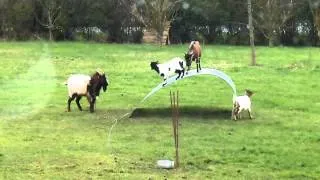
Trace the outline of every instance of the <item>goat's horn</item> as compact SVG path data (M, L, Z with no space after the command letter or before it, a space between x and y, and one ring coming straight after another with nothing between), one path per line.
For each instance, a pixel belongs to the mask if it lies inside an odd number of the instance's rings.
M99 68L95 71L97 72L101 75L103 75L105 73L100 69Z

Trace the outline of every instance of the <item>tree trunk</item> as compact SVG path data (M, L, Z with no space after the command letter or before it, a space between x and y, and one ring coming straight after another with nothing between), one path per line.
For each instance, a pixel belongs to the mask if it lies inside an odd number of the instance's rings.
M317 33L320 40L320 7L318 7L315 11L315 25L318 33Z
M164 30L162 34L161 41L161 45L170 44L169 36L170 24L171 23L167 22L164 28Z
M268 40L269 44L268 42L269 46L270 47L274 47L274 41L273 37L269 37Z
M161 32L158 31L153 29L149 28L144 31L143 40L144 43L157 44L161 45L165 45L168 37L169 37L170 22L169 25L167 25L165 26L163 31Z
M278 42L279 38L278 40L279 36L278 38L278 33L273 33L275 32L269 31L272 33L268 34L268 35L267 39L268 37L269 47L274 47Z
M6 38L5 35L6 37L5 28L5 17L3 14L2 20L1 24L2 22L1 26L2 36L4 38Z
M50 10L48 10L48 23L49 37L49 41L52 41L53 39L52 28L53 30L52 18L51 17Z
M52 30L53 29L49 28L49 41L52 41L53 39Z
M161 45L163 45L163 39L162 41L163 37L163 31L161 32L162 31L158 32L157 33L156 37L157 35L157 43Z
M254 36L254 31L252 15L252 5L251 0L248 0L248 13L249 29L250 42L251 50L251 65L256 65L256 55L255 51Z

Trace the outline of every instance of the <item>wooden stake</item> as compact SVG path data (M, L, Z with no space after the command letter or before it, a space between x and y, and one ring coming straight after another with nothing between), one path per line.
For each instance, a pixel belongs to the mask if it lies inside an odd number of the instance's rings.
M175 119L176 123L176 167L179 167L179 91L177 91L176 104L176 121Z
M173 92L170 91L170 97L172 113L172 117L173 133L174 140L175 146L175 157L176 155L175 162L175 168L179 167L179 129L178 131L179 125L179 102L178 102L179 100L178 95L179 97L179 93L177 90L177 93Z

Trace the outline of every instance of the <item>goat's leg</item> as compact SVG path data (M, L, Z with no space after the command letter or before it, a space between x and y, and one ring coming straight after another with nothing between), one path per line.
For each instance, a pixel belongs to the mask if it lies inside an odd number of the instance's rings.
M166 81L162 84L163 88L167 83Z
M176 71L178 73L178 77L177 75L176 80L180 78L181 72L177 71Z
M81 100L82 96L77 96L76 99L76 103L78 107L79 110L82 111L82 108L79 101Z
M198 60L199 66L200 71L201 69L201 58L199 56Z
M199 71L199 63L198 62L196 63L197 69L197 74Z
M241 115L242 109L241 110L238 106L235 112L236 116L237 119L241 119Z
M70 96L67 103L68 103L68 112L70 112L71 111L70 106L71 102L75 99L77 95L75 94L73 94L71 98Z
M90 112L93 113L94 112L94 108L96 99L94 98L92 98L92 101L90 103Z
M232 109L231 120L237 120L235 115L234 112L235 114L235 109L233 107Z
M236 120L240 119L240 113L238 109L235 109L234 112L233 117L234 115L234 120Z
M196 58L196 62L197 74L199 71L199 63L198 58Z
M163 88L167 83L167 78L164 78L164 83L162 84Z
M196 61L197 67L197 71L198 73L200 69L201 70L200 57L198 57Z
M89 92L86 94L86 96L90 106L90 112L94 112L94 109L95 97L91 96Z
M190 69L190 66L192 65L188 65L187 68L186 74L188 74L188 73Z
M238 104L234 104L233 107L232 114L233 112L232 116L233 114L234 120L240 119L239 115L240 113L240 108Z
M185 73L185 69L182 70L182 74L181 78L183 78Z
M176 80L179 79L182 73L182 71L180 70L178 71L178 75L176 79Z
M248 109L249 118L252 119L253 119L253 116L251 114L251 109Z

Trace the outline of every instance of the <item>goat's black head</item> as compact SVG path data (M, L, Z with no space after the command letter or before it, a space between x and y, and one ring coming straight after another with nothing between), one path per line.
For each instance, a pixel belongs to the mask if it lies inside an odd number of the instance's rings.
M96 99L97 96L99 96L101 88L103 88L104 93L107 89L108 84L109 85L107 78L104 72L97 70L91 77L90 81L87 87L90 97L89 104L90 102L90 112L94 112L94 106Z
M251 97L254 93L254 92L248 89L246 89L245 92L248 97Z
M91 78L90 82L89 91L91 95L91 96L96 97L94 96L99 96L101 88L103 88L104 93L107 89L107 87L109 84L105 74L103 72L99 71L97 71Z
M159 74L159 67L158 66L159 62L158 61L154 61L150 63L151 70L154 70L158 72Z
M103 74L100 79L100 82L102 86L104 93L107 89L108 84L109 86L108 80L105 74Z
M191 54L187 53L185 53L185 59L187 66L190 66L191 64L191 60L192 62L191 58Z
M186 53L185 52L184 58L185 56L185 60L188 60L190 58L190 54Z

